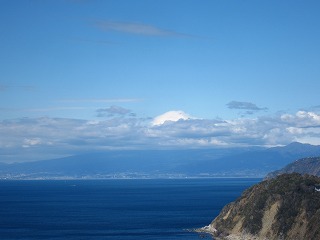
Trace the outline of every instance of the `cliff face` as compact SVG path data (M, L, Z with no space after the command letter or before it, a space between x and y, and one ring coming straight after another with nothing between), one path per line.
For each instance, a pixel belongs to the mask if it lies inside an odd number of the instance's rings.
M311 157L307 158L303 158L296 161L277 171L272 172L267 175L266 179L272 178L285 173L293 173L308 174L318 176L320 177L320 157Z
M295 174L285 174L281 175L276 178L264 181L250 188L244 192L240 198L224 207L219 216L208 226L201 230L210 232L218 239L263 239L274 240L278 239L291 240L314 239L320 239L320 229L319 225L320 219L320 193L314 188L320 185L320 178L315 176Z

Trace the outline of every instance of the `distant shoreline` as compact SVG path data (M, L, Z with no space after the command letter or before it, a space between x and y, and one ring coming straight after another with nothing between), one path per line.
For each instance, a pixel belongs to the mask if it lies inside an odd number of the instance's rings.
M43 177L45 178L0 178L0 181L47 181L45 180L52 181L72 181L77 180L81 181L102 180L189 180L187 179L193 180L200 179L198 180L205 179L259 179L263 180L265 178L261 177L179 177L170 177L166 178L158 177L150 177L142 178L144 177L138 178L140 177L134 178L66 178L47 178Z

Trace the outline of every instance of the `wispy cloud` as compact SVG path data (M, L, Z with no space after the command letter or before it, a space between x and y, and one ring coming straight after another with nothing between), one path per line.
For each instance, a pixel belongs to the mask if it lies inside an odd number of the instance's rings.
M101 108L96 110L97 114L97 117L107 117L122 116L120 117L128 116L128 115L132 117L136 115L135 114L131 112L131 110L118 106L117 106L114 105L107 108Z
M312 112L313 111L320 111L320 105L315 105L317 106L314 106L310 108Z
M93 103L124 103L135 102L139 102L143 101L143 99L135 98L92 98L88 99L61 99L56 102L73 103L78 103L82 102Z
M93 108L83 107L50 107L46 108L30 108L24 109L24 111L31 112L43 112L56 111L67 110L65 111L74 110L80 110L91 109Z
M104 31L112 31L125 33L138 35L155 36L166 36L185 37L190 37L190 35L177 32L160 28L155 26L146 24L131 22L125 22L109 21L105 20L107 21L96 21L95 20L94 25Z
M8 87L9 86L5 85L0 84L0 91L4 91L8 89Z
M37 108L0 108L0 111L15 112L45 112L56 111L67 110L65 111L72 110L82 110L89 109L93 109L95 108L81 107L65 107L57 106L59 107L55 107Z
M73 38L75 39L70 39L70 41L79 42L83 42L100 44L113 45L119 44L118 42L107 40L99 40L91 39L77 38Z
M0 84L0 91L5 91L13 89L19 89L27 91L31 91L35 89L35 87L30 85L12 85Z

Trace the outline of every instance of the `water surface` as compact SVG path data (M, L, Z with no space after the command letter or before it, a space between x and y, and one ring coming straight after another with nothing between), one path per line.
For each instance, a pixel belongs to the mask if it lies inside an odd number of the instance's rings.
M172 179L124 180L90 180L46 181L0 181L0 239L24 239L90 239L94 240L107 239L114 240L157 239L186 240L199 239L199 235L185 230L201 227L209 224L225 204L236 199L244 189L260 181L262 179L232 179Z

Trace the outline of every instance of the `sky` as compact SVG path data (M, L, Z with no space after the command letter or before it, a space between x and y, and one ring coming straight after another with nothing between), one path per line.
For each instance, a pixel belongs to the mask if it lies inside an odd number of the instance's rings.
M46 159L92 151L139 149L177 149L261 146L269 147L285 145L295 141L320 145L320 26L320 1L276 0L263 1L247 0L158 0L0 0L0 162L16 162Z

